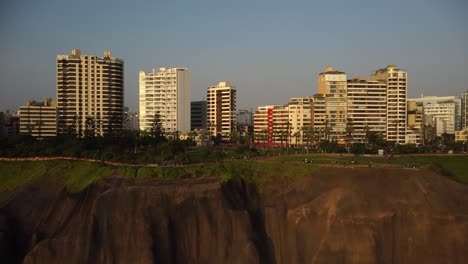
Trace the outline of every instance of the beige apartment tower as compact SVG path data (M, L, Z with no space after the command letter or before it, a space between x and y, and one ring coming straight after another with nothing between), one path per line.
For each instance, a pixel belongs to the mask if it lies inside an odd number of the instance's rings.
M329 140L335 140L341 144L345 144L345 137L347 114L347 75L343 72L334 70L332 67L327 67L325 71L319 74L318 79L318 93L325 96L326 109L327 131L329 130Z
M25 105L20 107L19 115L20 117L20 133L24 135L30 135L37 138L41 139L47 137L52 137L57 136L57 102L52 102L50 98L42 102L37 102L32 100L27 102Z
M112 57L110 51L105 51L103 57L88 55L82 55L79 49L73 49L71 55L57 55L57 86L58 130L60 134L67 133L75 133L79 136L83 136L87 126L92 122L94 128L95 134L101 136L115 129L119 129L123 127L124 81L124 60Z
M319 143L316 141L324 140L328 140L329 132L325 130L328 129L326 111L326 100L325 95L321 94L314 94L311 109L311 125L314 136L314 142Z
M212 135L216 135L220 134L225 141L229 140L232 131L235 131L237 126L236 101L236 88L227 82L220 82L215 86L209 87L207 91L207 127Z
M405 144L406 140L406 134L407 122L406 118L407 110L407 72L399 69L392 65L371 73L371 80L376 81L381 81L385 83L387 87L387 109L386 132L386 139L389 141L401 144Z
M190 79L190 74L187 68L159 68L148 72L140 71L139 76L139 93L140 129L149 131L153 123L155 114L158 113L162 122L162 126L167 133L178 131L182 133L186 133L190 131L191 88Z
M371 81L361 78L356 78L348 81L347 86L347 133L350 133L352 143L366 143L367 133L373 131L385 135L386 131L386 114L387 110L386 99L386 83L382 81Z
M296 146L305 144L305 133L307 129L311 129L312 109L311 110L313 99L310 97L300 97L296 98L291 98L288 105L289 113L289 129L290 143L296 145Z

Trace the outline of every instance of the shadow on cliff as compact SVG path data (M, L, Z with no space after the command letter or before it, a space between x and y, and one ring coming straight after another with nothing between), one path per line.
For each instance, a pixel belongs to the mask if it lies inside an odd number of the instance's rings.
M253 183L249 183L241 179L233 179L222 184L221 189L224 198L232 210L246 210L249 216L250 223L253 231L251 238L258 251L260 263L276 263L273 242L267 234L264 214L261 209L260 197L257 186Z

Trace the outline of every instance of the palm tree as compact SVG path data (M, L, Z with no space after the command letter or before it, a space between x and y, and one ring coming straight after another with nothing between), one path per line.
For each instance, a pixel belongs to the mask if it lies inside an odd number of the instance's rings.
M268 135L268 130L266 129L264 129L260 131L260 138L263 142L265 145L266 143L267 142L269 138Z
M292 135L295 137L296 145L296 149L299 145L299 141L301 136L301 134L299 130L297 131Z
M354 129L352 123L350 119L348 119L346 123L346 127L345 129L346 133L346 137L345 138L347 147L349 152L352 140L353 140L353 135Z
M330 141L331 126L330 128L329 124L327 119L325 122L325 127L323 133L324 131L324 137L326 141Z

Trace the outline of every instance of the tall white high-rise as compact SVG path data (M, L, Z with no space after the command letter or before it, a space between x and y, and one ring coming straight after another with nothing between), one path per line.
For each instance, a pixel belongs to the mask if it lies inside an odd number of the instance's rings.
M122 128L123 124L124 84L124 60L112 57L110 51L105 51L103 57L87 55L82 55L79 49L73 49L71 55L57 55L57 93L58 127L59 133L73 132L82 137L87 126L92 126L96 135L102 135L114 129Z
M406 136L407 122L406 118L407 110L407 72L399 69L392 65L371 73L371 80L376 81L382 81L386 83L387 87L387 113L386 136L387 141L395 142L401 144L405 144L406 140Z
M219 84L208 88L207 93L207 127L212 135L221 134L223 140L228 140L231 134L231 132L236 130L237 124L236 101L236 87L231 85L227 82L219 82Z
M139 107L140 129L149 131L153 123L155 114L159 113L165 132L173 132L178 131L182 133L190 132L191 91L190 74L188 70L184 68L159 68L148 72L140 71L139 76Z

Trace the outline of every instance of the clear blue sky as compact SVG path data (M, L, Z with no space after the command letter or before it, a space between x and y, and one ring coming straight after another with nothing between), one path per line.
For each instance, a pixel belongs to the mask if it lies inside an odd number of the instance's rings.
M192 100L205 99L207 87L225 79L238 87L238 108L255 108L260 105L287 103L290 97L313 95L317 90L317 76L328 64L348 73L348 78L359 76L368 77L371 71L392 64L409 71L409 95L413 97L421 95L459 95L468 88L468 5L466 0L412 0L378 1L374 0L352 1L254 1L122 1L82 0L78 1L60 0L2 0L0 4L0 110L17 108L29 99L55 98L56 54L69 54L72 48L80 48L84 53L102 56L104 50L110 50L114 56L125 59L125 103L134 111L138 111L138 71L159 67L188 67L192 75Z

